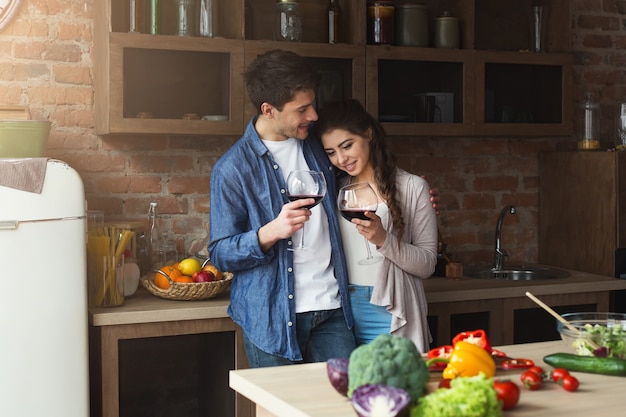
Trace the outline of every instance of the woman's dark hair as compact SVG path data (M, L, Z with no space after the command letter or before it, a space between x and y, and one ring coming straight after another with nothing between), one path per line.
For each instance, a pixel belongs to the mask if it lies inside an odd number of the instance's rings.
M365 137L369 137L368 129L371 129L370 152L370 159L374 172L374 177L381 195L387 203L392 220L393 225L399 239L402 237L405 225L403 220L401 207L396 197L397 193L396 172L396 161L394 156L387 147L387 137L381 124L368 113L358 100L350 99L342 101L332 102L324 106L318 113L318 119L314 127L315 135L320 141L323 134L339 129L345 130L353 134Z
M261 110L261 106L265 101L281 111L284 105L291 100L298 91L305 90L316 90L319 84L319 75L312 65L303 57L293 52L278 49L269 51L259 56L249 65L244 74L248 97L256 109L257 115Z

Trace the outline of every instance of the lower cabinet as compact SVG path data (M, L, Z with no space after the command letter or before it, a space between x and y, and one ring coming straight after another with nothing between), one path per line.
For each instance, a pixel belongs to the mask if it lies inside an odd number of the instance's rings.
M235 368L233 354L235 350L233 332L212 333L123 340L119 341L120 378L119 397L120 417L153 416L230 416L235 417L235 392L227 388L229 371Z
M172 416L185 417L209 416L230 417L251 417L255 415L253 405L249 400L234 392L229 386L229 370L248 368L241 331L229 318L220 317L205 319L123 324L89 325L91 417L168 417Z
M465 330L484 329L488 334L491 344L495 346L554 340L560 339L556 326L556 319L537 305L526 296L500 299L474 300L451 302L429 303L429 324L433 339L431 347L450 344L453 337L458 333ZM536 295L559 314L570 312L605 311L610 311L611 291L602 291L600 292L550 295Z

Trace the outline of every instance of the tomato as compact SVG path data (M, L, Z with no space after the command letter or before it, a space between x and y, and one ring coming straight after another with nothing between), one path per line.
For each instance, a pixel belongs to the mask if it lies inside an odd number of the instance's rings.
M579 386L579 382L577 378L569 374L564 376L558 381L558 382L566 391L573 392L577 390Z
M507 410L511 409L515 407L519 401L520 395L520 390L518 386L515 382L508 380L494 380L494 387L497 393L498 400L502 402L503 406L503 410Z
M563 368L554 368L551 373L551 377L553 381L558 383L563 377L569 375L569 371Z
M542 367L538 366L533 366L528 369L528 370L537 374L542 378L542 380L546 378L546 373L544 369Z
M542 380L541 376L534 372L526 370L521 374L520 379L522 383L527 389L532 390L538 390L541 386Z
M449 389L450 387L450 382L453 380L444 378L444 379L441 380L438 385L438 388L444 388Z

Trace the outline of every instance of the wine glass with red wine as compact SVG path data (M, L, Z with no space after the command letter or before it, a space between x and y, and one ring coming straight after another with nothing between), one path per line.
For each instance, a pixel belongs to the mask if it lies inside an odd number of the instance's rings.
M370 220L365 216L365 212L375 212L378 206L378 199L376 193L369 183L355 183L343 187L340 189L337 200L337 206L342 216L349 222L353 219ZM376 263L382 261L382 256L373 256L370 249L368 240L364 236L367 253L367 257L358 261L359 265L367 265Z
M322 172L303 170L290 171L286 183L288 200L293 201L309 198L314 199L314 204L303 206L304 208L311 209L320 203L326 194L326 183L325 178ZM306 250L304 243L304 225L301 231L301 237L299 245L288 249L293 251Z

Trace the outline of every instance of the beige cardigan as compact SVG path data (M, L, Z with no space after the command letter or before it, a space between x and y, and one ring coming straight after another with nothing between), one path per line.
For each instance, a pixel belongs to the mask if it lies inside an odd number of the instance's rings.
M385 257L381 270L381 274L377 279L370 302L376 305L385 306L392 315L391 334L410 338L422 353L427 352L432 338L428 327L427 316L428 307L422 281L430 277L434 271L437 260L437 227L436 214L430 201L429 186L425 179L397 168L398 200L402 206L405 228L401 241L397 242L390 215L387 227L388 235L383 246L377 249Z

